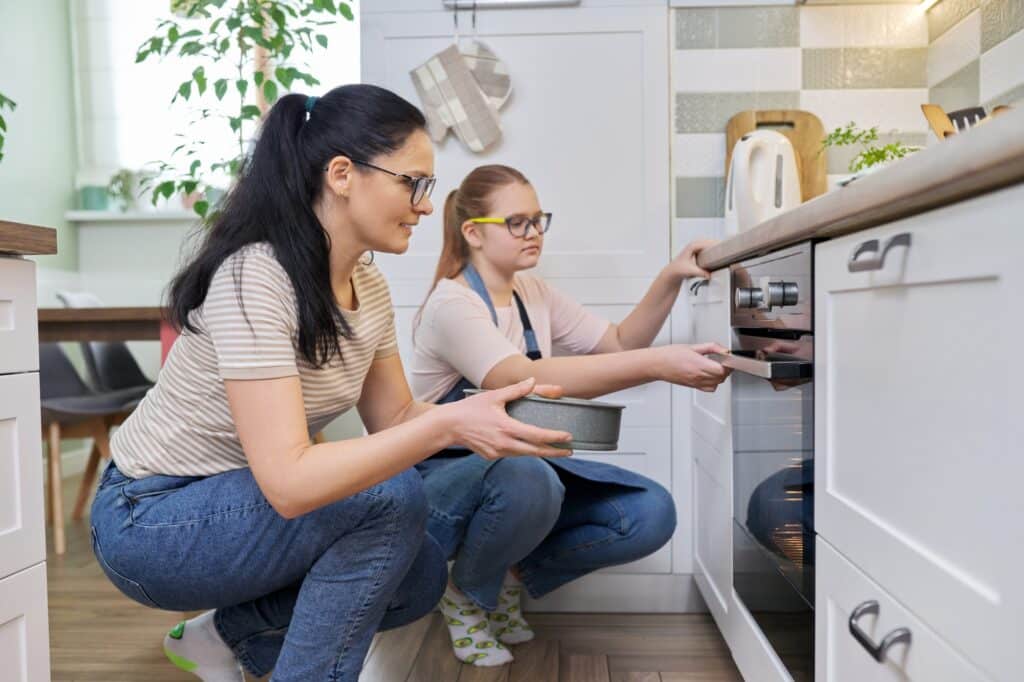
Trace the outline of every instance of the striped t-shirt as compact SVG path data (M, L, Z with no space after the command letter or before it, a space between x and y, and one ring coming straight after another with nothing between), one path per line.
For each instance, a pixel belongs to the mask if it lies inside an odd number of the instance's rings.
M319 369L312 366L296 350L298 331L296 301L293 285L268 243L249 244L227 259L214 274L204 303L190 314L199 332L184 331L174 344L154 386L116 433L111 444L113 460L124 474L135 479L155 474L183 476L205 476L248 466L229 408L223 379L270 379L297 375L300 379L305 413L311 435L357 403L372 360L398 353L393 310L386 280L375 266L358 265L352 276L358 310L341 312L354 331L351 339L339 339L343 357L336 357Z

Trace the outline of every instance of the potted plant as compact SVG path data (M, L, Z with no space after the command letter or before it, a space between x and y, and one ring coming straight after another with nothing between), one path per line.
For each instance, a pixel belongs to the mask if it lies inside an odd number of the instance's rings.
M126 169L121 169L110 177L107 187L107 193L114 201L114 205L118 207L123 213L135 207L136 191L137 184L136 175L133 171Z
M173 18L160 21L154 34L142 42L136 54L136 63L152 58L180 57L199 64L176 88L171 101L196 103L195 118L180 135L181 141L168 158L153 165L157 178L143 184L144 190L150 192L153 203L180 193L185 204L199 193L191 208L204 219L211 207L211 186L237 176L247 150L247 136L266 109L297 80L314 87L320 81L293 63L293 56L328 47L328 37L322 33L323 27L341 19L353 21L353 12L346 0L172 0ZM195 123L213 118L224 120L235 142L233 155L211 161L203 152L203 141L191 135Z
M3 109L7 108L13 111L17 106L15 102L7 97L2 93L0 93L0 162L3 158L3 148L7 131L6 122L3 116Z
M823 139L820 153L831 147L839 147L852 146L860 148L858 152L849 162L848 171L853 175L846 180L847 182L859 176L879 169L920 149L920 147L907 145L899 140L883 144L878 143L878 125L865 130L858 128L853 121L845 126L836 128Z

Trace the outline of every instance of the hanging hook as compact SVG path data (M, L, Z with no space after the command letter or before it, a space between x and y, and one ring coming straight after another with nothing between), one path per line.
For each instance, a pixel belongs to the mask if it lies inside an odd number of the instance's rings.
M453 16L454 34L453 39L455 44L458 45L459 43L459 24L458 20L459 4L457 0L453 5Z
M474 38L477 37L477 25L476 21L477 15L477 0L473 0L472 7L472 22L471 20L473 34Z

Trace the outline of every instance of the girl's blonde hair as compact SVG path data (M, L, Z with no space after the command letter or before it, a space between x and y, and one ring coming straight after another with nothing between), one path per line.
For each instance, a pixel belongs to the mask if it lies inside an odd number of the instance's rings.
M437 267L427 298L432 293L441 279L457 277L469 262L469 246L462 232L462 223L471 218L487 216L490 211L490 196L498 189L513 183L530 184L526 177L518 170L504 165L492 164L477 167L466 176L458 188L450 192L445 200L443 219L443 244ZM422 305L414 321L414 330L418 327L423 308Z

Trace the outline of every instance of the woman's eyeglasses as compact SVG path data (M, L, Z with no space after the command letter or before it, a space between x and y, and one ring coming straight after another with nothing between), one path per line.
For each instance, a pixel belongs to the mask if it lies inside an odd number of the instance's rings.
M487 217L470 218L469 222L481 224L505 224L511 235L515 237L521 238L526 236L531 225L539 234L545 234L550 228L552 213L548 212L541 212L531 217L520 215L510 216L505 218Z
M437 180L436 176L411 176L407 174L394 172L389 170L364 161L350 158L353 163L371 168L391 175L399 178L410 187L411 193L411 204L414 206L418 204L425 198L430 196L433 190ZM323 170L327 171L326 165Z

